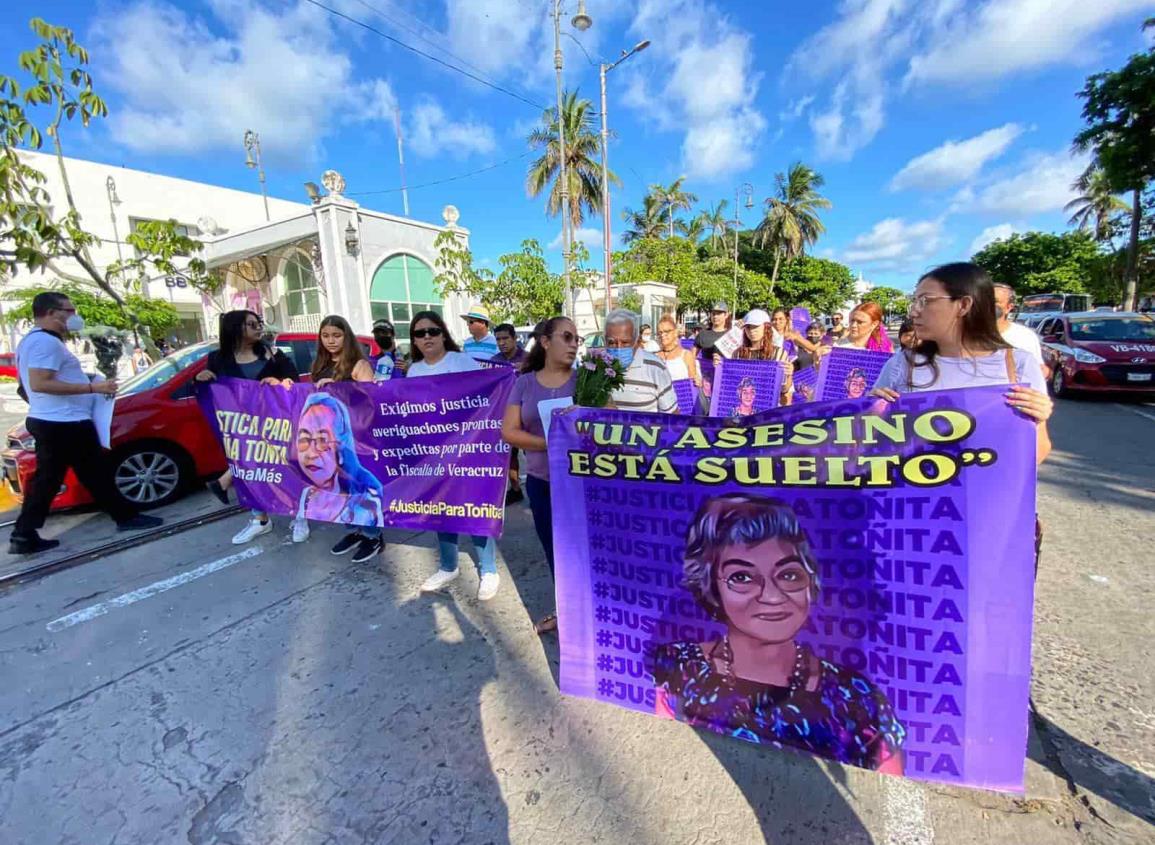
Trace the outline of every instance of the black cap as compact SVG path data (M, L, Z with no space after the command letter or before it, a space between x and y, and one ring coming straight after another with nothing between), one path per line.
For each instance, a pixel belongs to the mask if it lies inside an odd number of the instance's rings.
M389 332L395 334L395 329L393 324L387 319L380 319L373 322L372 329L375 331L381 329Z

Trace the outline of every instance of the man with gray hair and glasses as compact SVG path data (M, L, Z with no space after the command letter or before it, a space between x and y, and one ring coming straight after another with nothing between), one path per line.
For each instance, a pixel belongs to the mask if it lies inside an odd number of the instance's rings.
M677 399L669 373L661 359L641 348L638 338L639 315L625 309L614 309L607 315L605 323L606 350L626 367L624 385L612 393L611 401L615 407L622 410L667 413L677 413Z
M995 283L994 288L997 324L1004 341L1014 348L1022 350L1032 356L1040 366L1045 368L1039 336L1028 327L1011 319L1016 303L1014 289L1004 283Z

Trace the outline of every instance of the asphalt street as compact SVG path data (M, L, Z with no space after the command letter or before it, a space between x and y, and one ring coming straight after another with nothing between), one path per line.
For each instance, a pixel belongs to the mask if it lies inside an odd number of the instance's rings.
M340 529L319 527L306 545L288 543L286 522L248 548L228 545L240 517L205 526L0 592L0 841L3 845L373 843L877 843L886 845L1155 843L1155 684L1151 669L1155 479L1155 407L1100 401L1061 401L1052 425L1055 453L1040 474L1039 508L1047 530L1036 604L1032 730L1025 796L927 786L701 734L686 726L558 695L556 638L538 639L531 622L550 606L550 583L526 507L511 508L500 548L502 587L496 600L479 604L472 566L442 597L421 597L417 586L437 565L429 535L393 534L381 565L359 566L327 553ZM76 541L86 520L50 522Z

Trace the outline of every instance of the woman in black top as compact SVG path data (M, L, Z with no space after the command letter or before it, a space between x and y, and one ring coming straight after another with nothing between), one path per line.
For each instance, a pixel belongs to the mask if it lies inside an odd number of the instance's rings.
M200 382L208 382L220 377L226 377L259 381L263 384L289 387L297 378L296 368L288 357L278 350L266 346L261 339L264 328L263 320L251 310L234 310L221 315L219 325L219 348L208 355L206 366L195 378ZM267 512L253 510L251 519L244 529L232 538L233 544L243 544L272 530ZM210 490L224 503L228 503L228 490L233 483L231 468L218 479L209 483ZM293 531L294 542L303 542L308 536L307 522L303 522L303 537L301 526L294 520Z

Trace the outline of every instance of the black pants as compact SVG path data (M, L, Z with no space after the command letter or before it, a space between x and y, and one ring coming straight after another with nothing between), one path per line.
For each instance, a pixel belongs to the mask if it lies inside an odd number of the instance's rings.
M12 531L14 537L33 537L44 524L53 501L59 490L68 469L72 468L77 477L91 495L95 503L119 523L136 516L137 511L115 488L106 452L101 445L95 426L91 420L72 422L53 422L29 417L25 426L35 439L37 468L25 491L22 509Z
M554 576L554 559L552 517L552 504L550 496L550 483L533 475L526 475L526 490L528 494L535 528L544 551L551 578Z

